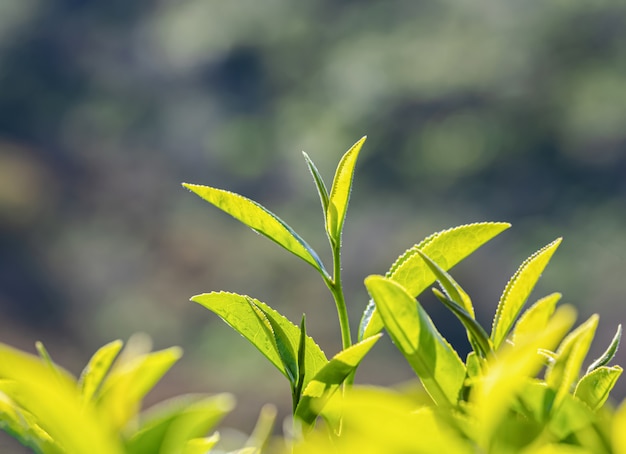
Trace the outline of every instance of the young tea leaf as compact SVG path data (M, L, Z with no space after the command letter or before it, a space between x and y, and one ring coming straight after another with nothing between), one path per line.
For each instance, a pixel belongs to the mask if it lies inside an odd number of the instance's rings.
M182 350L176 346L171 348L131 357L121 355L102 384L102 388L97 399L98 407L107 415L119 430L139 413L141 402L145 396L182 355Z
M546 370L545 379L548 385L557 391L557 403L561 400L563 395L568 392L574 383L578 381L581 368L594 336L598 322L598 316L594 314L584 323L567 335L559 347L556 352L556 359L548 365Z
M357 142L344 154L337 167L329 197L326 215L326 229L331 242L338 244L340 240L350 195L355 165L359 153L367 137L363 137Z
M294 414L300 398L304 384L306 365L305 361L306 355L306 318L303 313L300 326L300 338L298 348L297 364L298 368L298 379L294 391L292 401Z
M594 370L609 363L613 358L617 352L621 338L622 329L622 325L619 323L616 333L613 338L609 346L605 352L589 366L586 372L588 374Z
M218 443L220 438L219 433L215 433L209 437L201 438L197 438L190 440L185 444L182 454L206 454L210 453L212 448Z
M123 345L122 340L116 340L101 347L91 358L87 365L83 370L78 381L78 387L85 401L90 401L98 389Z
M240 195L227 191L207 186L183 183L183 186L259 233L267 237L314 267L324 275L328 275L318 255L292 228L274 214L256 202Z
M126 454L141 454L148 453L171 454L180 453L182 447L192 440L204 436L215 427L220 420L234 408L234 399L232 395L224 393L211 396L199 395L183 395L168 399L157 404L142 413L138 428L126 439Z
M245 445L247 447L253 447L258 449L259 453L264 452L272 436L277 414L277 408L273 405L267 404L262 407L255 426Z
M437 330L426 312L410 293L394 280L380 276L369 276L365 281L366 288L376 305L388 333L417 374L425 388L438 406L453 406L457 403L466 373L465 366L456 352Z
M284 375L289 378L282 359L275 345L275 339L268 332L264 324L249 303L249 299L253 301L255 306L261 309L268 319L272 319L282 329L293 351L297 351L300 340L300 329L283 316L260 301L246 296L225 292L213 292L194 296L191 300L207 308L219 316L231 327L249 341ZM328 362L323 352L311 337L307 336L306 341L304 387L312 379L317 372Z
M531 306L528 310L523 313L517 322L513 331L512 338L513 342L515 343L528 336L532 336L541 332L547 325L550 318L555 311L557 302L561 299L561 293L554 293L539 300Z
M500 346L508 334L514 322L555 251L561 242L561 237L538 251L525 260L507 284L499 302L497 310L493 321L491 337L493 343L496 349Z
M605 403L608 398L610 393L621 374L623 370L620 366L600 366L588 373L578 382L573 395L578 398L589 406L593 410L597 410Z
M481 358L486 358L493 353L493 349L491 343L487 334L477 321L462 307L457 303L449 298L437 289L433 287L433 292L438 299L458 318L467 330L468 338L475 352L479 354Z
M322 409L325 403L339 388L344 381L357 367L361 361L379 339L382 336L379 334L364 340L340 352L331 359L315 376L308 384L305 388L294 415L309 426L313 424L317 416Z
M464 225L435 233L402 254L391 267L385 276L397 282L405 288L411 296L416 297L435 282L436 277L433 273L425 264L418 251L422 252L435 261L442 269L447 271L491 239L510 227L509 223L498 223L487 222ZM379 332L383 327L382 321L373 301L370 301L362 317L359 327L359 340Z
M323 210L325 223L327 221L326 218L328 210L329 200L329 195L325 184L321 175L313 162L305 152L303 152L304 157L315 183Z

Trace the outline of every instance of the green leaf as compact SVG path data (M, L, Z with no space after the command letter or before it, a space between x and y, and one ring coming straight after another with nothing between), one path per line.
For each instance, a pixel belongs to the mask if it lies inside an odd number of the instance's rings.
M620 366L600 366L588 373L578 382L573 395L584 402L594 411L598 409L605 403L608 398L610 393L621 374L623 370Z
M437 281L440 283L448 298L464 309L471 318L475 318L474 309L470 298L458 283L444 270L435 262L426 255L422 251L418 250L417 252L422 258L436 277Z
M138 430L131 433L126 442L126 454L179 454L190 441L204 436L215 427L220 420L234 408L234 398L229 394L224 393L212 396L198 395L188 395L178 396L161 402L142 413ZM191 443L205 445L211 441L216 442L216 436Z
M44 445L51 441L62 443L63 452L103 454L123 454L123 449L116 437L112 436L114 432L107 419L98 414L91 405L84 405L73 380L63 373L58 374L53 371L37 357L20 351L4 344L0 344L0 378L12 382L13 390L8 396L18 406L32 416L32 420L39 428L37 432L45 435ZM51 450L44 453L55 453L60 452ZM7 393L6 387L2 392Z
M228 191L201 185L183 183L183 186L259 233L267 237L298 257L310 264L327 277L329 277L318 255L292 228L274 214L256 202L240 195Z
M259 450L259 452L264 452L272 436L277 414L277 410L275 406L270 404L267 404L262 407L256 424L252 432L245 445L247 447L253 447Z
M578 381L581 368L591 344L598 324L598 316L594 314L584 323L567 335L559 347L556 352L556 359L549 364L546 370L545 379L548 385L557 391L557 404L561 400L563 395L569 392L574 383Z
M564 337L572 325L575 319L575 310L569 306L562 306L557 310L544 330L535 336L529 337L514 345L505 344L499 352L488 361L487 372L482 378L474 381L470 397L471 404L468 408L475 419L475 425L481 429L476 435L479 445L488 453L491 441L501 422L514 401L515 396L522 395L521 391L540 370L544 363L544 357L537 352L541 349L553 350Z
M346 390L345 396L337 392L321 413L326 419L335 421L341 419L341 434L337 437L329 437L327 431L317 430L306 436L295 445L294 454L344 453L373 454L426 453L430 454L439 453L470 454L477 452L471 442L466 439L434 408L419 406L413 398L384 388L362 387L356 387Z
M491 337L493 344L497 350L508 334L514 322L556 249L562 241L560 237L526 259L507 284L499 302L497 310L493 321Z
M78 386L85 401L91 400L101 384L108 371L109 371L114 360L117 356L123 345L122 340L116 340L101 347L91 358L87 365L83 370L78 381Z
M417 251L421 251L437 263L444 270L450 269L481 246L511 226L507 223L498 223L486 222L464 225L439 232L428 237L402 254L391 267L385 276L397 282L405 288L411 296L416 297L433 284L437 278L426 265ZM370 301L362 317L359 328L359 340L377 333L382 329L383 325L374 303Z
M388 333L415 371L429 394L438 405L453 406L457 403L466 372L464 365L456 352L437 330L426 312L408 291L395 281L381 276L370 276L364 281L368 291L375 302Z
M220 438L218 433L215 433L209 437L203 438L198 438L190 440L186 443L184 448L182 454L206 454L210 452L213 447L217 444Z
M293 390L295 390L299 376L298 369L298 365L295 352L292 343L281 327L279 322L274 319L271 314L267 315L260 306L259 307L251 297L245 297L248 302L261 322L266 332L267 336L272 342L274 348L282 362L284 370Z
M523 313L517 322L513 331L512 338L513 342L515 343L526 337L535 335L543 330L547 325L556 308L556 304L560 300L562 295L559 293L553 293L539 300L531 306L528 310Z
M300 399L304 383L306 367L305 361L306 355L306 318L303 313L300 326L300 338L298 348L298 356L297 360L298 372L298 377L296 385L294 389L293 398L293 409L294 413Z
M97 401L98 406L113 422L119 430L138 414L142 400L145 396L182 355L182 351L178 346L162 350L140 355L121 354L103 383ZM132 342L128 341L127 348L132 349Z
M355 165L359 153L366 139L365 135L358 141L344 154L337 167L330 193L326 215L326 229L331 242L338 244L340 240L350 195Z
M318 192L324 215L325 223L328 210L329 200L329 195L325 184L322 177L317 168L313 162L305 152L303 152L304 157L307 164L310 172L313 177Z
M465 309L442 293L437 289L433 287L433 292L438 299L458 318L465 327L467 331L469 340L472 346L474 351L484 358L493 353L493 349L488 336L482 327Z
M381 334L366 339L340 352L331 359L315 376L306 386L295 412L295 416L310 426L314 423L317 416L323 407L324 403L336 392L344 381L357 367L361 361L379 339Z
M605 352L589 366L586 372L588 374L594 370L609 363L613 358L617 352L621 338L622 329L622 325L619 323L616 333L613 338L609 346Z
M262 309L264 314L282 329L293 351L297 349L300 338L300 329L283 316L265 304L249 297L227 292L214 292L193 296L191 300L207 308L219 316L236 331L249 341L284 375L289 378L282 359L275 345L275 338L268 333L264 323L249 303L249 299L253 301L255 306ZM304 386L312 379L317 372L328 362L323 352L313 339L307 336L306 341L305 366L305 373Z

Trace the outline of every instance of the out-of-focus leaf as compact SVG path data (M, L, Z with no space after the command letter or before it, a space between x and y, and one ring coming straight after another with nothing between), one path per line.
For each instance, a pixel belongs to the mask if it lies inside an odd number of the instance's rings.
M297 350L300 338L300 329L283 316L260 301L246 296L225 292L213 292L192 297L191 300L202 305L219 316L236 331L249 341L284 375L288 378L288 374L286 370L282 359L276 348L274 339L248 301L253 300L256 307L261 308L264 314L281 327L293 351ZM307 336L305 358L305 374L304 387L328 361L320 348L313 339Z
M326 214L326 230L331 241L335 244L339 244L351 191L352 183L354 171L358 155L367 137L363 137L352 146L344 155L340 161L336 170L328 201L328 206Z
M207 186L183 183L183 186L199 196L232 216L257 232L264 235L290 252L306 261L326 276L328 275L319 257L311 247L289 226L277 216L256 202L240 195L227 191Z
M387 389L367 388L354 388L346 390L345 397L337 392L321 413L327 420L337 420L341 418L341 433L336 437L329 437L325 431L317 430L308 435L294 447L293 454L346 453L373 454L397 454L412 453L437 454L444 453L467 454L476 452L472 444L453 428L448 425L446 419L440 417L436 410L427 407L419 408L413 399Z
M436 277L426 265L417 251L421 251L433 260L443 269L447 271L491 239L510 227L509 223L500 223L487 222L464 225L439 232L428 237L402 254L391 267L385 276L397 282L405 288L411 296L416 297L435 282ZM363 314L359 328L359 340L379 332L384 327L374 304L371 300Z
M369 276L365 281L368 292L376 304L387 331L418 376L429 394L438 405L453 406L457 403L466 372L464 365L456 352L437 330L426 312L410 293L399 284L391 279L381 276Z
M613 338L609 346L606 351L589 366L586 372L588 374L596 369L609 363L613 358L617 352L621 338L622 329L622 325L619 323L616 333Z
M218 432L209 437L201 438L197 438L190 440L185 444L182 454L206 454L210 452L212 448L216 445L220 438Z
M270 404L266 404L261 409L258 420L252 433L246 442L246 446L258 449L262 453L268 444L272 434L277 414L277 410L275 406Z
M555 311L557 302L561 299L561 293L553 293L539 300L521 315L515 326L512 336L513 342L523 341L528 336L533 336L542 331L547 325L550 318Z
M593 370L582 377L575 388L574 395L589 406L592 410L596 410L602 406L608 398L610 393L621 374L623 370L621 367L617 366L601 366Z
M378 334L362 341L340 352L331 359L315 376L308 384L304 390L301 398L294 415L308 425L312 425L327 399L328 399L337 391L348 375L354 371L364 357L378 340L382 334Z
M118 429L122 429L126 424L138 414L142 400L145 396L182 355L182 350L176 346L167 349L136 356L121 355L113 366L110 372L102 384L101 390L96 401L98 406L113 422Z
M194 439L200 439L210 432L223 417L234 408L234 398L229 394L219 394L214 396L192 395L178 396L155 405L142 414L138 429L130 434L126 443L126 454L179 454L188 448L188 443ZM216 442L218 438L213 437L192 443L192 446L199 445L212 441Z
M555 313L544 330L533 337L514 345L504 345L500 352L488 362L487 372L480 380L475 380L470 397L470 409L478 427L477 441L480 447L488 452L493 438L497 429L505 417L516 396L540 370L544 362L543 357L537 353L539 349L553 350L569 330L575 319L575 310L569 306L562 306Z
M594 314L588 320L566 336L557 350L555 360L550 362L546 370L545 379L548 385L558 391L557 392L556 402L559 403L563 395L569 392L574 384L578 381L581 368L591 344L598 324L598 316Z
M561 237L554 241L538 251L525 260L507 284L499 302L497 310L493 321L491 339L496 349L498 349L508 334L514 322L556 249L561 242Z
M78 386L85 401L90 401L100 386L104 378L110 369L113 362L124 344L121 340L115 340L101 347L91 358L87 365L83 370L78 381Z
M75 383L67 374L54 372L37 357L20 351L4 344L0 344L0 378L12 382L13 392L10 397L18 406L32 415L34 423L54 441L61 443L65 452L103 454L123 454L122 447L107 419L98 414L91 405L84 405Z

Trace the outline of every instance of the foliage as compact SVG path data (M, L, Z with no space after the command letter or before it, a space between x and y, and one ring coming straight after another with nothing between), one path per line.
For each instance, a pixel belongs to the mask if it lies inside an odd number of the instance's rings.
M250 199L222 189L192 184L183 186L311 265L325 282L335 302L343 347L330 361L307 331L305 315L298 326L263 302L249 296L226 292L213 292L194 296L191 300L214 312L262 353L287 379L293 397L291 436L278 443L268 442L275 415L270 411L263 412L249 445L236 452L282 451L299 453L328 452L393 453L417 452L626 453L626 403L615 412L606 401L623 368L611 364L621 338L621 325L605 353L582 370L599 321L596 314L572 330L577 314L570 305L557 306L560 294L550 294L523 310L537 282L562 240L556 239L527 258L507 284L497 306L490 333L476 320L472 299L448 272L452 267L510 226L491 222L464 225L433 234L400 255L385 275L368 276L364 284L372 300L365 306L354 343L342 283L341 253L343 228L358 156L366 138L362 138L345 153L337 168L330 192L312 160L304 155L320 198L332 259L330 271L307 242L275 214ZM96 352L78 380L53 362L43 345L38 344L39 358L0 344L0 418L2 428L38 453L209 453L218 440L218 434L203 438L232 406L231 396L182 396L140 413L141 400L182 354L176 347L152 353L142 340L132 339L123 351L121 341L109 343ZM365 356L381 337L383 328L415 372L421 387L414 393L354 386L354 373ZM441 286L432 290L439 301L457 317L473 349L464 360L444 337L417 298L436 281Z

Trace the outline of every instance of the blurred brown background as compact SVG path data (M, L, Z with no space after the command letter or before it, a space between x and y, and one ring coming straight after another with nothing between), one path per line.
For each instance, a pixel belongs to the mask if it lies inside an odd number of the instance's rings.
M332 300L313 269L181 188L183 181L223 187L255 199L286 220L329 261L317 195L300 152L306 150L330 184L338 158L362 135L369 135L358 164L344 239L344 276L354 330L368 299L361 280L370 273L384 273L401 252L434 231L469 222L488 220L513 222L512 228L452 272L476 302L479 319L489 327L501 289L523 259L561 234L565 238L534 297L558 290L580 310L580 321L595 311L602 315L594 353L602 352L624 316L626 245L626 4L620 0L566 2L562 1L464 0L375 1L201 0L169 1L1 0L0 5L0 341L33 351L35 340L43 340L55 359L77 374L100 344L138 332L149 333L157 348L181 344L186 354L148 401L188 391L234 391L240 403L229 423L249 432L262 402L275 402L288 410L289 385L252 347L209 312L187 300L194 294L221 289L254 295L296 321L306 311L310 331L330 357L339 350L340 338ZM357 382L386 384L402 382L414 376L386 338L363 363ZM467 349L460 326L428 295L422 301L451 341ZM624 378L615 396L626 396ZM616 362L626 364L622 349Z

